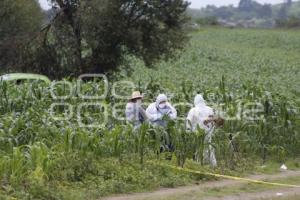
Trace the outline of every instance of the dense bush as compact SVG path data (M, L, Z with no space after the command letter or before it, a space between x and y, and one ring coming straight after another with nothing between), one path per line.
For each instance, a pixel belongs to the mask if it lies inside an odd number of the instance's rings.
M282 28L299 28L300 26L300 18L298 17L292 16L286 19L277 19L276 22L276 26Z
M214 26L219 25L219 23L217 17L206 17L204 18L200 18L196 19L196 23L203 26L204 25L210 25Z

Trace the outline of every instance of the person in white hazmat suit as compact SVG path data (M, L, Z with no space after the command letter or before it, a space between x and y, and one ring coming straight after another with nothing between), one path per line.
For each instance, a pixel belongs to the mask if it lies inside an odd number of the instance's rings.
M215 127L214 120L215 115L214 111L211 107L207 106L205 101L202 96L202 95L197 94L194 100L194 105L195 107L190 110L187 117L187 129L193 132L197 131L197 127L198 127L204 130L206 134L205 137L204 162L209 163L212 167L216 167L217 165L217 161L215 155L215 150L213 146L211 145L212 139L214 132Z
M165 94L161 94L156 98L156 102L150 104L146 110L147 115L149 118L150 123L154 125L165 127L167 126L167 122L163 119L165 117L163 116L168 116L171 120L175 120L177 117L177 112L175 108L168 102L168 99L166 95Z
M142 107L142 101L143 97L139 91L135 91L130 98L128 103L127 103L125 112L126 118L127 121L132 123L135 129L139 128L141 125L143 123L148 120L148 118L146 112Z
M166 119L166 117L174 121L177 117L177 112L175 108L168 102L168 98L165 94L161 94L156 98L156 102L150 104L146 110L147 116L149 117L149 121L152 125L161 127L166 128L168 123ZM172 152L174 151L174 147L171 141L170 136L170 135L163 137L162 140L165 144L160 148L160 152L166 151ZM169 155L170 156L165 159L171 160L169 159L172 159L172 155Z

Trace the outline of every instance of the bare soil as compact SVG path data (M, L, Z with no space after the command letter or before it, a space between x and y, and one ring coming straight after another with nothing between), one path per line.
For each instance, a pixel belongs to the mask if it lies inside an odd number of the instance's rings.
M220 188L225 187L236 186L244 183L243 181L229 180L220 180L218 181L209 181L202 184L191 186L182 187L169 189L161 189L153 192L141 193L132 194L120 195L104 198L104 200L145 200L143 199L151 200L166 199L172 196L176 196L183 197L188 194L188 200L199 199L199 197L192 197L190 194L196 191L206 190L210 188ZM300 194L300 188L279 188L281 189L271 190L255 193L242 193L238 195L233 195L222 197L210 197L204 199L211 200L248 200L277 197L281 194L285 197L291 195L295 195ZM255 175L247 177L248 178L258 180L272 180L286 178L291 177L300 176L300 171L286 171L278 174L270 175ZM181 199L187 199L186 197Z

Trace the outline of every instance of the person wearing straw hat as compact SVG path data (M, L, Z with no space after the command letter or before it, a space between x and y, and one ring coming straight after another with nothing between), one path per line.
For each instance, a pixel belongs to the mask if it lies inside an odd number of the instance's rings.
M134 93L133 91L131 98L130 98L128 103L127 103L125 112L126 118L126 120L132 123L135 129L141 126L142 123L148 120L148 119L147 115L145 111L142 107L142 101L143 97L139 91L135 91Z

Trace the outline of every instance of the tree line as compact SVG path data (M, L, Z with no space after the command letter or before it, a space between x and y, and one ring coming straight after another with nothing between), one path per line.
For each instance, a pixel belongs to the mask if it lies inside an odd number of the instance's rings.
M200 25L204 23L213 25L216 24L217 19L227 20L227 21L239 23L244 21L256 21L262 23L264 28L266 26L270 27L279 26L286 24L290 26L295 25L300 21L300 2L292 2L292 0L286 0L284 3L275 5L267 4L262 4L257 2L253 0L240 0L238 6L236 7L232 5L226 6L217 7L213 5L208 5L207 7L200 10L190 10L190 14L197 20L200 22Z

